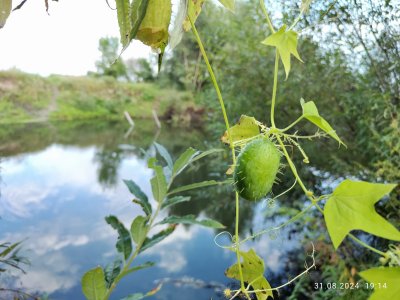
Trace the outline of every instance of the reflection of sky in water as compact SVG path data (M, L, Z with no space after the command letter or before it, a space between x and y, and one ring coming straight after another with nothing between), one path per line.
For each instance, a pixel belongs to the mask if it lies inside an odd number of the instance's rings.
M104 221L105 215L114 214L129 227L129 222L140 212L139 207L129 202L132 198L120 179L132 179L138 183L148 195L152 193L148 182L152 174L145 162L133 156L124 159L118 171L117 185L110 188L104 188L98 182L97 170L94 159L96 151L95 147L80 148L53 145L40 152L2 160L1 169L2 180L1 185L0 211L2 232L0 236L0 241L17 241L24 240L24 252L31 262L31 266L27 268L27 274L19 276L18 283L32 292L50 293L53 299L83 299L80 286L80 278L85 271L98 265L104 265L114 259L116 234ZM155 280L166 278L181 278L187 276L208 282L228 283L223 271L236 259L233 254L216 246L213 241L214 235L213 231L195 226L191 227L180 226L173 235L156 246L148 250L138 259L137 263L153 260L157 262L157 266L131 275L123 280L115 292L115 300L132 292L144 292L153 288L156 284ZM201 299L218 298L212 290L188 285L178 286L167 282L154 299ZM269 269L275 272L282 266L281 248L284 239L279 237L275 240L266 237L245 247L255 247L257 252L263 256ZM254 221L257 225L263 222L262 210L257 210ZM294 242L284 241L285 248L295 246Z

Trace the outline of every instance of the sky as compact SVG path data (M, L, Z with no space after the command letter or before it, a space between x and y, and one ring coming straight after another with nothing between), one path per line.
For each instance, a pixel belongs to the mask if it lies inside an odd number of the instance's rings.
M15 68L26 72L38 74L45 76L52 74L75 75L84 75L90 70L95 71L95 62L100 56L98 49L98 42L101 37L112 36L119 37L119 32L116 11L109 8L105 0L69 0L49 1L49 16L46 12L44 0L28 0L20 10L12 12L4 28L0 29L0 70ZM144 57L151 55L151 49L135 40L122 56L123 58ZM13 7L17 6L21 1L13 0ZM109 1L111 5L115 5L115 1Z

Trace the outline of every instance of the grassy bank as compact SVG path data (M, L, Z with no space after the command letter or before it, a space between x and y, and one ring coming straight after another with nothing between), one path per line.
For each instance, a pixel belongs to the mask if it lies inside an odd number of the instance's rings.
M157 85L145 83L131 83L119 82L112 78L75 77L54 75L47 77L23 73L15 70L9 71L0 71L0 123L16 123L42 121L88 119L92 118L123 119L123 111L127 111L135 118L151 118L153 108L160 117L171 111L178 115L184 114L187 109L194 106L192 94L169 89L160 89Z

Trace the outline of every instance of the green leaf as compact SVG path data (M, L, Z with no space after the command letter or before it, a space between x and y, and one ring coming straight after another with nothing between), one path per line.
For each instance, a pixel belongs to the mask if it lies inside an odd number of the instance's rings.
M231 183L231 181L229 180L221 182L218 182L214 180L208 180L210 181L205 181L197 183L195 183L179 187L169 192L168 195L170 195L178 193L185 191L187 191L199 188L213 186L217 185L221 185Z
M287 78L289 74L291 67L291 55L292 55L302 62L302 61L297 51L298 35L295 31L290 30L286 32L286 25L283 25L279 30L271 35L265 39L262 43L269 46L273 46L277 48L279 54L285 69L286 77Z
M6 249L0 253L0 257L5 257L14 250L22 243L20 242L18 242L10 245L9 243L3 244L0 245L0 247L4 247Z
M137 216L133 221L131 225L131 234L132 238L137 244L144 239L148 229L148 227L146 224L148 220L148 218L143 216Z
M12 0L1 0L0 3L0 29L3 28L11 12L12 6Z
M173 168L173 162L171 157L169 153L165 147L157 143L154 143L155 146L160 155L161 155L166 162L168 167L172 170Z
M400 267L387 267L385 268L381 267L379 268L375 268L369 269L365 271L360 272L359 275L367 281L374 284L374 293L370 296L369 300L393 300L399 297L400 293Z
M134 199L133 202L138 204L141 205L146 215L151 215L152 211L152 209L147 196L140 188L136 183L131 180L123 180L126 185L131 193L136 197L139 199Z
M212 149L204 151L199 154L194 156L195 157L191 159L190 163L192 163L201 159L211 154L222 152L226 151L224 150L226 149Z
M192 20L194 24L196 20L201 12L202 7L205 1L206 0L189 0L188 5L187 12L187 14ZM186 17L185 21L183 23L183 27L185 31L189 31L191 28L191 23L190 25L189 17Z
M117 258L111 263L107 265L104 271L105 275L106 287L109 288L112 284L117 276L120 274L121 270L122 260L119 258Z
M177 160L175 162L173 168L173 176L175 176L182 172L196 155L200 152L192 148L188 148L185 152L181 154Z
M136 293L128 296L120 300L140 300L150 296L152 296L158 292L161 289L162 285L163 284L159 284L159 285L152 289L152 290L145 294L140 293Z
M151 247L155 245L160 242L171 234L175 230L176 226L177 225L171 225L166 229L161 231L150 238L146 238L139 252L142 252Z
M103 270L101 267L97 267L91 270L90 270L83 275L82 280L82 289L83 293L88 300L103 300L104 297L107 291L106 286L105 278Z
M155 165L151 168L153 168L155 172L155 176L151 179L151 185L154 199L158 202L162 202L166 196L167 190L168 189L166 180L165 175L161 166Z
M123 273L124 276L131 273L144 269L154 266L154 262L146 262L146 263L133 267L124 272Z
M242 115L239 120L238 123L230 128L230 133L232 137L232 142L235 142L246 139L251 138L258 135L260 131L259 130L258 122L257 121L254 117L250 117L245 115ZM230 144L229 134L226 130L224 134L221 138L221 141L226 144Z
M324 215L328 230L335 249L338 247L348 233L353 230L361 230L391 240L400 241L400 232L392 225L375 211L374 204L379 201L382 197L391 192L396 185L394 184L377 184L360 181L345 180L335 189L332 195L328 200L324 208Z
M123 46L124 47L125 47L129 44L130 40L129 39L129 35L131 30L130 13L130 1L128 0L116 0L116 4L118 20L120 32L120 40Z
M164 209L168 207L172 206L176 204L184 202L187 202L192 198L188 196L175 196L177 197L168 198L163 202L161 208Z
M136 37L137 33L144 18L146 14L147 9L149 2L149 0L133 0L131 4L131 30L129 38L129 42Z
M301 99L301 104L303 111L303 116L308 120L314 124L325 132L340 143L346 146L341 140L338 136L335 131L325 119L320 116L317 108L314 102L312 101L305 102L304 99Z
M225 226L218 222L214 220L210 219L196 220L196 216L194 215L187 215L185 216L170 216L158 223L161 224L188 224L199 225L212 228L225 228Z
M235 11L235 0L218 0L224 7L233 12Z
M110 215L105 218L106 222L114 228L118 233L118 239L116 245L118 252L122 253L126 261L127 258L128 259L132 251L132 246L130 234L123 224L119 221L117 217Z
M251 284L254 290L267 290L262 292L257 292L256 295L258 300L266 300L269 296L273 297L270 284L269 283L264 276L264 272L265 268L264 261L257 255L253 249L251 249L247 252L239 252L242 259L241 267L242 269L243 280ZM237 263L232 266L226 271L226 276L237 280L241 280L240 277L238 264Z

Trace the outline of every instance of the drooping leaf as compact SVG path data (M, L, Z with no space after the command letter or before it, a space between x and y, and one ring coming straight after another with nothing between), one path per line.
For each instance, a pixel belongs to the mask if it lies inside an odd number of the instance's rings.
M0 29L3 28L11 12L12 6L12 0L0 0Z
M195 189L199 188L212 186L219 185L228 184L232 183L231 181L227 180L228 181L218 182L214 180L208 180L210 181L205 181L197 183L189 184L190 185L181 186L169 192L168 195L170 195L178 193Z
M399 297L400 293L400 267L382 267L378 268L374 268L364 271L360 272L359 275L367 281L374 284L374 290L373 294L369 298L369 300L393 300Z
M176 204L184 202L187 202L192 198L188 196L175 196L177 197L168 198L163 202L161 208L164 209L168 207L172 206Z
M172 170L173 166L173 162L171 157L169 153L165 147L157 143L154 143L155 146L158 152L163 158L166 162L168 167Z
M146 294L138 293L133 294L122 299L120 300L140 300L150 296L152 296L158 292L161 289L162 285L163 284L160 284L158 285Z
M148 228L147 224L148 218L143 216L137 216L133 221L131 225L131 235L134 242L138 243L144 239L146 234L148 230Z
M200 13L205 0L188 0L187 16L183 24L183 27L185 31L189 31L191 29L191 25L190 22L188 15L192 19L193 23L195 23L195 22L198 17Z
M287 78L289 74L291 67L291 55L292 55L302 62L297 50L298 36L296 32L292 30L286 31L286 25L283 25L279 30L271 35L265 39L262 43L269 46L273 46L277 48L279 54L285 69L286 77Z
M90 270L83 275L82 280L82 289L83 293L88 300L103 300L104 297L107 291L104 273L102 267L97 267Z
M146 14L147 9L149 2L149 0L133 0L131 4L131 29L129 38L129 42L136 37L137 34L141 24Z
M129 190L137 199L134 199L133 202L138 204L141 205L146 215L151 215L152 211L152 209L147 196L140 188L136 183L131 180L123 180L126 186L127 186Z
M140 270L148 268L154 266L154 262L146 262L146 263L136 266L130 268L124 272L123 273L124 276L128 274L133 273Z
M188 148L185 152L181 154L177 160L175 162L173 168L173 175L175 176L182 172L191 161L199 152L196 150L192 148Z
M116 0L116 4L118 21L120 33L120 40L123 47L125 47L129 44L130 40L129 39L129 35L131 30L130 9L130 1L128 0Z
M164 199L166 195L168 187L166 180L165 174L164 174L162 166L156 164L157 160L153 157L154 158L150 158L147 165L155 171L155 176L150 180L154 199L158 202L162 202Z
M230 133L232 138L232 142L234 142L246 139L251 138L258 135L260 131L259 132L259 127L255 118L244 115L242 115L239 120L238 123L230 128ZM229 135L227 131L226 130L224 134L221 138L221 141L224 143L229 145L230 143Z
M264 276L265 267L264 262L255 252L252 248L247 252L239 252L242 259L241 268L242 270L243 280L251 284L254 290L267 290L262 292L256 292L257 300L266 300L269 296L273 297L270 284L269 283ZM239 268L237 263L232 266L226 271L226 276L238 280L240 280Z
M320 116L317 108L314 102L312 101L305 102L304 99L301 99L301 104L303 111L303 116L308 120L314 124L325 132L341 144L345 145L338 136L335 131L330 125L324 118Z
M170 216L158 223L161 224L188 224L199 225L212 228L225 228L225 226L218 222L214 220L210 219L196 220L196 216L194 215L187 215L185 216Z
M105 275L106 287L109 288L112 284L117 276L120 274L121 270L122 261L121 258L117 258L112 262L108 264L104 270Z
M218 0L224 7L233 12L235 11L235 0Z
M374 204L379 201L382 197L391 192L396 185L394 184L380 184L358 181L345 180L336 188L324 207L324 215L328 231L335 249L338 247L348 233L353 230L362 230L377 236L396 241L400 241L400 232L392 225L375 211Z
M171 18L172 8L171 0L149 0L148 3L145 15L136 34L135 38L154 49L159 49L164 50L168 42L169 35L168 30Z
M144 242L142 248L141 246L140 252L142 252L151 247L155 245L160 242L171 234L175 230L176 226L177 225L171 225L166 229L161 231L150 238L146 238Z
M189 0L179 0L179 3L178 8L176 13L173 27L170 33L169 48L173 49L179 44L182 38L184 31L183 26L183 22L184 22L187 15L188 1Z
M132 251L132 246L131 237L129 232L125 227L118 219L117 217L110 215L105 218L106 222L114 228L118 233L118 239L116 245L118 252L122 253L125 259L128 259Z

